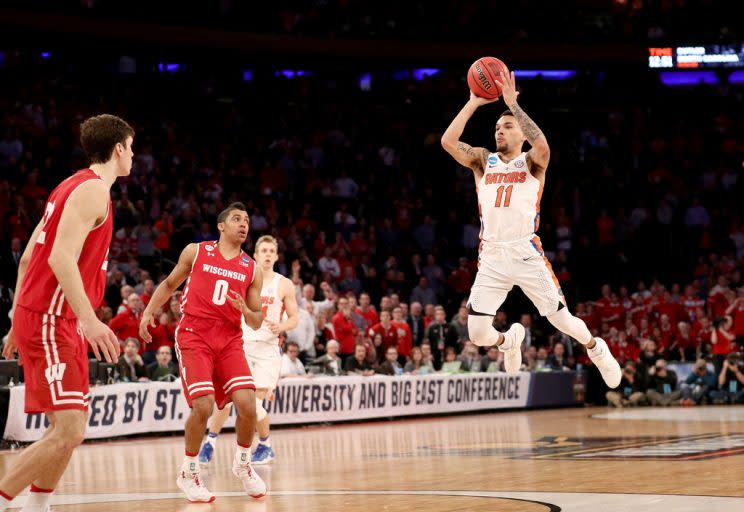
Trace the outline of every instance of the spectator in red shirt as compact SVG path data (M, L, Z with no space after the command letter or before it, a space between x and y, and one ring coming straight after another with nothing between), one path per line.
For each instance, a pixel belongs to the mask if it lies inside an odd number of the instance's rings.
M698 308L705 308L705 302L695 291L693 285L687 285L685 288L685 293L681 300L681 302L691 322L695 319L695 313Z
M116 335L122 345L127 338L137 338L139 345L138 349L141 356L144 352L144 344L139 335L139 319L144 307L142 300L136 293L130 293L126 300L126 308L111 319L109 326ZM146 360L144 364L149 364L155 360L155 354L152 350L152 360Z
M406 321L401 307L397 307L393 309L392 325L396 330L398 339L397 350L399 355L403 358L407 358L410 356L413 345L412 334L410 327Z
M620 330L624 327L625 317L625 310L617 295L612 293L609 299L609 302L603 302L603 306L601 312L601 321L604 323L608 323L609 326Z
M624 331L620 331L617 336L617 340L611 347L613 353L620 364L623 365L628 361L636 362L640 353L640 349L638 345L629 339L628 335Z
M726 310L726 315L733 317L733 332L737 338L737 342L741 345L744 341L744 287L738 289L738 296Z
M676 347L677 330L675 325L671 321L670 317L666 314L660 316L659 333L659 337L657 341L659 351L666 359L671 359L670 354Z
M153 279L145 279L143 283L143 291L141 295L141 298L144 305L147 306L155 290L155 285Z
M333 317L332 321L335 338L340 343L339 355L348 356L354 353L355 341L355 328L351 315L351 307L347 298L341 297L338 301L338 306L339 310Z
M735 337L732 331L733 321L730 316L726 316L717 323L717 327L713 331L711 337L713 360L717 373L720 373L720 368L722 367L723 361L729 353L737 352L737 348L734 342Z
M667 291L665 291L662 296L662 300L655 306L655 312L658 318L666 315L671 323L675 324L680 321L684 320L686 314L683 306L680 304L673 301L671 293Z
M169 304L167 311L162 313L160 316L158 325L152 331L152 342L148 345L148 349L157 352L158 348L162 346L169 346L173 351L175 343L175 332L182 315L180 307L180 301L176 298L172 298Z
M367 324L367 328L371 327L379 322L379 318L377 313L373 305L371 305L371 299L369 294L365 292L359 295L359 306L356 311L360 315L364 318Z
M451 272L448 278L448 283L454 292L455 294L455 302L459 301L459 299L468 295L473 282L473 277L470 271L467 258L461 257L459 260L459 266Z
M605 309L609 307L609 306L612 301L612 294L610 286L608 284L604 284L601 289L602 297L595 302L596 309L600 317L605 316Z
M434 321L435 310L435 306L432 304L427 304L424 308L424 329L428 329L429 325Z
M397 329L392 324L390 311L382 311L380 314L380 322L369 329L369 336L373 338L374 336L378 334L382 336L382 342L383 354L389 346L397 347L398 343L398 336Z

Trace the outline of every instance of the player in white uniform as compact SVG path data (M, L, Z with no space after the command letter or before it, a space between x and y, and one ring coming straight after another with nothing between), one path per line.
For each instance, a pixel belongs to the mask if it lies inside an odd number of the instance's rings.
M550 153L546 137L517 103L517 91L513 73L502 73L500 83L504 100L510 110L502 114L495 125L496 152L492 153L484 148L475 148L459 140L467 122L479 106L496 101L479 98L471 92L470 99L452 122L442 137L442 146L459 163L472 169L476 183L481 221L481 241L478 272L470 294L468 328L472 341L479 346L497 346L505 355L505 368L510 374L519 371L522 361L521 345L525 335L524 327L515 322L506 333L498 332L492 325L493 317L514 285L518 285L547 319L559 330L573 337L586 347L590 358L598 368L609 388L618 387L622 372L604 340L593 337L584 322L569 312L561 288L543 251L537 232L540 219L540 205ZM525 141L530 143L532 149L523 153L522 148Z
M299 314L294 285L289 279L275 272L273 268L278 259L278 242L273 236L263 236L256 241L254 257L263 272L263 286L261 292L261 298L264 320L259 330L253 330L243 323L243 335L245 355L252 373L256 388L257 429L259 437L259 442L252 457L252 464L265 464L276 458L269 439L270 424L268 415L262 404L264 400L275 388L279 379L281 360L280 334L296 328L299 318ZM211 421L208 435L199 453L200 464L208 464L212 458L217 437L229 415L230 408L226 407L221 411L216 409Z

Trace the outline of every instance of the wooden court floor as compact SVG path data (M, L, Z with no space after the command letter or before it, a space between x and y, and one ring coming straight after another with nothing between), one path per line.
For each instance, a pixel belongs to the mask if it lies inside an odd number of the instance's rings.
M235 439L231 432L220 436L214 461L204 473L208 487L219 497L212 505L190 504L181 497L174 480L183 454L182 437L149 438L86 444L78 449L53 498L53 510L68 511L303 511L365 510L404 511L634 511L744 511L744 407L711 407L621 410L595 409L570 409L501 413L274 430L271 440L279 458L258 470L270 487L270 495L258 501L246 497L230 471ZM19 452L0 452L0 474L12 466ZM21 495L13 505L23 503Z

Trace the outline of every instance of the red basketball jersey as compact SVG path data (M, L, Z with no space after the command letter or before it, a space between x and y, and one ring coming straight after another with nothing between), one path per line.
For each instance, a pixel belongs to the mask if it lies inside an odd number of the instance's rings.
M224 258L217 247L217 242L200 242L197 247L197 253L182 296L181 308L185 318L186 316L214 320L220 322L228 322L226 328L230 329L234 328L240 331L242 314L234 307L228 299L228 291L235 291L242 297L246 296L247 291L253 280L255 272L255 261L241 250L238 256L229 260Z
M77 172L62 182L52 191L47 202L43 220L43 228L34 247L21 289L18 304L30 310L70 319L75 317L48 262L57 233L59 223L68 198L79 186L88 181L102 179L90 169L84 169ZM93 308L98 308L102 300L105 289L108 253L113 231L113 220L111 200L104 221L89 231L78 258L78 266L86 293Z

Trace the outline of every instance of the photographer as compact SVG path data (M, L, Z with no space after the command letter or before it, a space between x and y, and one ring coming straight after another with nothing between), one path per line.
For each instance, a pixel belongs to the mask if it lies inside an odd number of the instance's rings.
M610 390L605 394L609 405L620 408L631 406L631 407L647 405L646 395L642 380L636 377L636 363L629 361L624 364L620 385L614 390Z
M681 391L676 389L677 385L677 376L675 372L667 369L667 362L660 358L649 370L649 388L646 396L651 406L668 406L680 401L681 395Z
M744 373L740 364L740 354L736 353L730 353L723 362L718 378L719 389L710 393L714 404L737 403L744 403Z
M681 405L698 405L708 402L710 392L716 388L716 378L715 374L707 369L707 362L703 359L698 359L695 365L693 372L689 374L681 389L682 397Z

